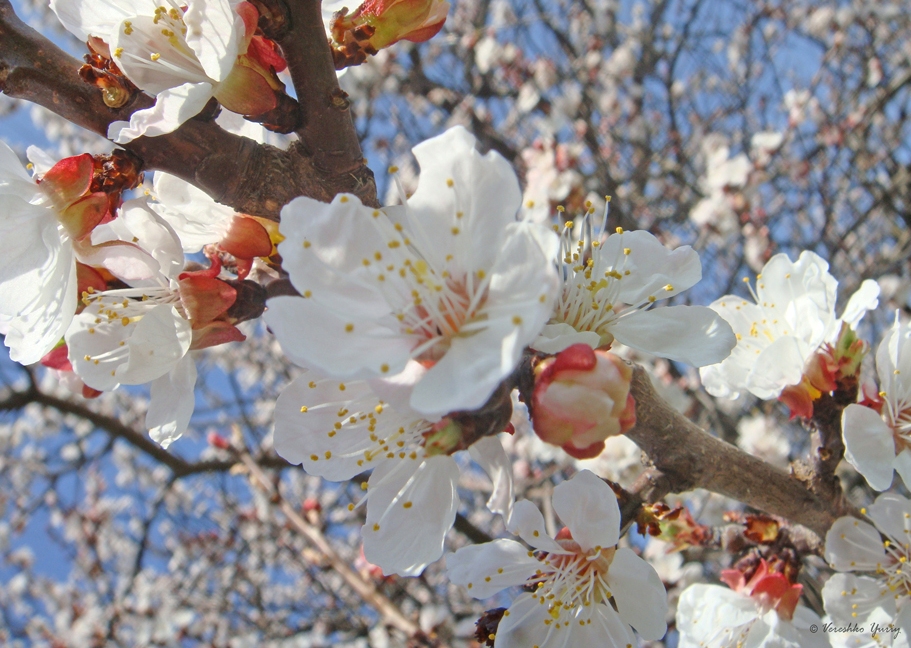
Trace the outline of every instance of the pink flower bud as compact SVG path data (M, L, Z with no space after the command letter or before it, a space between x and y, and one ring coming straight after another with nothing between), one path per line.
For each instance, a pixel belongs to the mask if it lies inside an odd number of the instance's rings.
M574 344L537 366L531 409L534 430L542 440L561 447L569 454L577 458L591 458L603 451L605 439L625 432L635 425L635 402L629 391L633 369L616 356L606 351L593 350L587 344Z
M207 435L207 440L210 446L223 450L226 450L230 448L230 444L229 441L217 433L213 431Z
M337 12L332 28L332 34L337 55L349 59L349 64L361 63L364 57L357 53L375 54L378 50L388 47L401 40L424 42L438 33L445 22L450 5L444 0L367 0L351 14Z

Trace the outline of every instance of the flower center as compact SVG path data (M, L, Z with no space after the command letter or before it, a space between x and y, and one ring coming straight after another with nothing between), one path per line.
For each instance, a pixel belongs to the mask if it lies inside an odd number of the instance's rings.
M336 459L355 459L359 467L368 468L375 462L387 459L407 459L416 460L425 458L427 454L424 448L424 435L433 426L430 422L405 416L394 411L382 401L354 400L338 405L332 426L324 432L330 439L349 431L365 428L368 434L351 434L352 443L349 448L336 454L327 451L323 456L314 454L309 457L313 461ZM335 404L324 403L313 406L301 406L301 414L308 414L320 409L337 406ZM314 390L320 383L311 380L309 387ZM341 392L346 389L345 383L339 383L338 387Z
M884 402L882 413L885 421L893 431L895 443L896 454L907 448L911 449L911 401L907 398L900 398L896 400L888 398L886 392L882 391L880 395Z
M617 547L604 548L598 547L584 552L573 539L561 539L558 534L558 543L569 553L563 554L543 553L539 558L543 565L529 581L529 585L536 588L533 593L541 605L546 605L551 619L545 619L544 623L557 629L569 625L574 619L581 623L590 623L590 615L585 615L588 619L577 619L579 609L600 603L608 604L612 595L608 583L607 575Z
M415 221L410 232L400 223L381 217L383 213L376 209L373 213L373 223L382 238L387 241L385 250L375 250L371 256L362 259L362 265L373 278L387 302L394 307L393 313L402 332L416 340L410 355L419 362L433 364L448 351L452 338L472 335L486 328L488 316L485 312L489 290L490 275L484 268L467 271L457 267L454 255L433 254L434 238ZM456 212L450 235L456 237L463 235L459 225L463 212Z
M877 572L882 578L884 585L898 598L902 596L911 596L911 566L908 561L911 548L909 544L902 545L886 539L883 543L887 557L887 565L877 567Z
M636 270L630 260L631 248L622 246L623 229L618 227L615 234L622 238L613 259L609 259L601 242L601 234L595 235L592 223L593 208L589 207L582 223L583 234L579 241L573 241L571 223L567 222L561 237L562 258L563 268L557 268L563 284L550 323L566 323L578 331L589 331L598 333L604 346L611 344L614 338L609 329L610 324L625 314L648 308L659 299L653 294L634 304L625 305L619 301L623 279L631 276ZM674 287L667 285L664 289L671 292ZM608 217L605 210L604 221Z
M138 72L142 76L142 70L175 74L181 77L193 77L193 80L202 81L208 79L196 55L186 42L187 27L183 18L185 9L168 0L169 6L159 6L155 8L153 16L137 16L134 20L124 21L122 31L124 37L121 41L124 45L113 50L113 57L126 64L126 69L135 76Z

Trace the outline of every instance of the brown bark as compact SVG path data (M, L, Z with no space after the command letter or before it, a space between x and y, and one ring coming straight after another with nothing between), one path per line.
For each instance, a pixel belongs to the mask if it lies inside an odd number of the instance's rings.
M810 491L795 477L705 432L662 400L655 391L644 369L635 366L631 390L636 402L637 425L626 434L645 452L667 481L671 492L680 492L699 487L735 499L764 512L782 517L806 527L822 539L838 516L833 502L825 501Z
M145 169L165 171L193 183L215 199L242 212L277 220L282 206L299 195L329 202L339 192L352 192L367 204L376 205L376 191L372 173L365 165L347 106L342 107L337 98L341 97L321 21L314 22L313 15L319 14L319 2L312 0L291 3L290 14L295 22L283 42L289 49L289 64L301 102L305 124L299 132L301 139L287 151L255 143L250 139L230 134L208 119L192 119L172 134L139 138L124 146L143 160ZM8 0L0 0L0 92L41 105L71 122L105 137L112 121L127 120L134 111L150 107L155 101L147 95L137 94L121 108L113 109L105 105L99 89L84 82L76 73L82 64L18 19Z

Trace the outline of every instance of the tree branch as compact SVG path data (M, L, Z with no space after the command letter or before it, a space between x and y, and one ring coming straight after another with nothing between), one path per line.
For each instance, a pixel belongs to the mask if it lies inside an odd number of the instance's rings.
M144 433L136 430L117 419L94 411L85 404L57 397L33 388L23 392L13 392L0 402L0 411L18 411L32 402L62 413L77 416L88 421L114 438L122 439L156 461L168 467L172 472L175 479L208 472L229 472L236 464L236 460L211 460L191 462L169 452L153 441ZM273 455L262 455L255 460L263 466L270 468L282 468L291 466L283 459Z
M837 517L833 510L833 503L824 501L806 489L800 481L788 474L708 434L664 402L656 393L644 369L635 366L631 389L636 402L637 425L627 435L643 450L669 483L670 492L680 492L700 487L737 500L755 508L805 526L817 535L817 547Z
M385 622L411 637L419 634L420 628L416 623L404 616L395 604L380 592L358 572L351 568L346 560L341 557L332 547L327 539L318 528L310 524L284 499L272 480L268 478L257 463L246 451L234 448L240 461L248 470L251 483L267 494L272 502L278 505L291 525L315 547L328 561L332 567L359 596L382 616Z
M302 127L302 140L284 151L226 132L215 123L198 118L189 121L172 133L156 137L141 137L124 146L143 160L145 168L171 173L203 189L215 200L245 213L278 220L281 207L296 196L307 196L328 202L339 192L352 192L367 204L376 205L376 191L372 173L364 164L347 110L327 109L314 113L317 98L328 101L328 96L304 85L298 91L305 99L302 108L315 121L329 119L330 127L323 128L316 124ZM113 109L103 103L101 90L82 81L77 72L81 64L23 22L15 15L9 0L0 0L0 92L41 105L73 123L105 137L110 123L120 120L128 121L133 112L154 105L154 99L140 92L121 108ZM313 42L312 27L302 14L298 26ZM313 54L309 48L295 65L309 64L304 56ZM300 38L296 29L291 29L288 39ZM320 43L330 57L324 33ZM318 2L309 1L297 4L314 5L319 12ZM344 119L351 134L346 135Z

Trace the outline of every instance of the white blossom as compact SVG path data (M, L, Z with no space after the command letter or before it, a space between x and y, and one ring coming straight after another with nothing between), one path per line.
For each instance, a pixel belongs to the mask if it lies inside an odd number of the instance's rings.
M863 572L867 574L837 573L826 582L822 592L826 610L835 624L864 623L876 622L883 626L892 626L900 629L900 633L881 632L874 645L908 645L908 637L911 630L911 572L909 568L909 545L911 541L911 502L897 494L883 493L864 512L873 524L847 516L838 519L826 535L825 556L832 568L840 572Z
M707 391L714 396L734 398L745 390L762 399L777 398L785 387L801 383L806 365L823 343L835 341L843 322L854 327L867 311L876 307L879 288L873 280L866 280L851 298L840 319L835 316L837 281L828 271L828 263L813 252L803 251L797 262L792 262L784 252L771 258L758 276L752 302L734 295L726 295L709 305L734 328L737 343L729 357L720 363L700 368L700 375Z
M620 513L615 494L608 485L588 471L581 471L554 489L552 507L566 525L553 539L546 534L543 515L530 501L523 500L516 503L508 528L534 549L530 550L518 542L507 539L462 548L445 558L451 582L467 588L471 595L480 599L487 598L508 587L523 585L533 588L531 592L520 595L503 615L496 633L494 648L554 648L568 646L584 648L624 647L637 644L630 625L645 639L659 640L666 632L667 594L655 570L629 548L618 548Z
M901 325L897 313L894 325L881 341L876 354L876 362L881 390L878 395L881 412L859 404L848 405L842 413L842 429L845 446L845 458L864 476L871 487L879 491L886 490L892 484L893 473L897 471L906 485L911 484L911 377L911 325Z
M412 357L430 368L414 386L409 406L428 415L480 407L517 364L524 347L533 340L549 315L557 284L552 265L557 246L556 236L540 225L514 221L521 197L516 177L506 161L495 152L482 156L474 149L475 139L463 128L455 128L414 148L422 172L418 189L404 206L374 209L362 205L356 197L342 193L330 205L301 196L282 209L280 254L299 297L277 297L269 300L265 318L287 355L297 363L342 378L392 377L402 372Z
M610 345L615 339L633 349L698 366L715 363L726 357L735 343L730 327L708 308L695 306L672 306L652 310L657 301L672 297L691 287L701 279L701 265L697 253L688 245L670 251L647 231L624 231L620 228L602 242L602 236L593 234L589 213L585 217L582 236L574 243L567 227L562 238L563 285L550 320L531 347L546 353L557 353L576 343L584 343L594 348Z
M308 372L297 378L284 389L276 404L274 445L278 453L293 463L300 463L308 473L334 481L343 481L372 468L373 472L365 484L367 513L362 531L365 558L388 574L416 576L442 555L445 535L453 524L459 503L457 488L459 469L446 444L458 440L458 426L447 420L432 422L409 410L404 402L393 403L381 400L366 382L329 380ZM499 441L494 438L484 438L468 448L472 458L488 472L495 485L489 507L509 518L512 501L512 479L511 466Z

